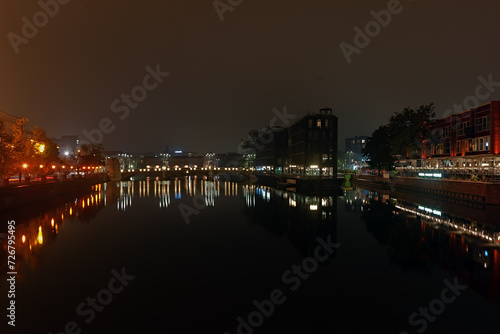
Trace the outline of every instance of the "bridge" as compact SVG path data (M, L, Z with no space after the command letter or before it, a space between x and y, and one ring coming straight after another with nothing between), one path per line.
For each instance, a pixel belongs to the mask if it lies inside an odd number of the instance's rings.
M208 168L186 167L180 167L168 168L162 167L164 168L154 168L134 169L120 170L119 174L115 169L114 173L110 173L113 180L130 180L131 177L140 175L144 175L153 178L157 178L164 180L179 178L183 178L187 176L196 176L200 178L212 178L218 176L220 177L225 176L230 180L241 178L241 180L249 178L253 173L253 171L249 169L240 167L220 167Z

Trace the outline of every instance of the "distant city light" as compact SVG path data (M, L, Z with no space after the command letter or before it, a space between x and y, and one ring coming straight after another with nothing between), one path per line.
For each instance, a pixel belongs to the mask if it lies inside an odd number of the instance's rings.
M173 152L176 154L182 154L182 151L181 150L177 150Z

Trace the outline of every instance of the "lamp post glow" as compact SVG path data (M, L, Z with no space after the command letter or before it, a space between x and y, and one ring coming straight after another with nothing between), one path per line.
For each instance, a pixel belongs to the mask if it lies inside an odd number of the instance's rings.
M23 170L24 170L25 180L26 182L30 182L29 177L26 176L26 170L28 166L27 162L26 164L25 162L22 166ZM22 172L20 172L19 175L19 183L21 183L22 177Z

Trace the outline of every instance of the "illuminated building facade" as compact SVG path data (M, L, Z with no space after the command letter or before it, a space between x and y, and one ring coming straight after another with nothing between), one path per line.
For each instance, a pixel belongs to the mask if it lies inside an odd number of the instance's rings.
M322 108L318 113L306 116L282 131L273 132L273 140L262 150L257 150L256 167L257 170L280 174L278 173L312 176L336 176L337 170L338 121L331 108Z
M449 169L476 170L484 172L497 173L500 166L500 101L493 101L477 107L439 119L432 120L430 126L430 136L424 141L421 152L421 159L409 159L400 161L402 167L437 169L447 168Z
M345 151L354 153L358 155L362 155L362 150L365 146L368 138L367 136L356 136L353 138L346 138L345 141Z
M201 155L198 155L194 152L184 152L181 150L175 150L168 155L168 163L167 167L191 168L200 167L200 168L204 166L205 157Z

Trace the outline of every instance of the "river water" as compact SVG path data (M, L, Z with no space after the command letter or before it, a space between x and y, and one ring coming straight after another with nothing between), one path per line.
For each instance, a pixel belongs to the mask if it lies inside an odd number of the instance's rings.
M495 239L500 229L478 221L477 217L488 217L486 209L466 209L476 220L471 221L442 210L445 206L428 199L405 198L359 189L329 196L308 196L251 184L187 179L167 181L141 180L97 185L86 195L38 208L0 214L2 220L0 297L3 333L330 333L498 333L500 317L500 249ZM15 268L8 268L6 223L15 220ZM15 301L15 327L8 326L7 309L11 300ZM8 297L10 272L15 271L15 298Z

